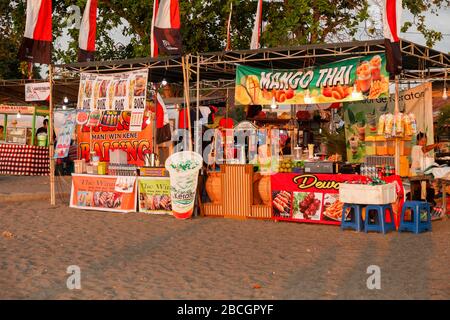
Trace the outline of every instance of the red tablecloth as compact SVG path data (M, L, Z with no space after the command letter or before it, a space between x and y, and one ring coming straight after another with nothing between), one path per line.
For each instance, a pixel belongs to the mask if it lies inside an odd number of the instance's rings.
M7 175L49 175L50 170L49 169L49 148L47 147L30 146L26 145L4 144L0 144L0 174Z

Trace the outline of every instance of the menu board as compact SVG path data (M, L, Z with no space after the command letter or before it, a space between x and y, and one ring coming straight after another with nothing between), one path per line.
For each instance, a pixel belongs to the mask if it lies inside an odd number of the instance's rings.
M104 74L82 73L80 77L80 83L78 99L78 109L94 111L95 110L113 110L120 111L145 110L146 95L147 91L148 73L147 69L115 74Z
M170 193L170 177L140 177L138 180L139 209L140 213L141 212L157 214L172 214L171 198Z

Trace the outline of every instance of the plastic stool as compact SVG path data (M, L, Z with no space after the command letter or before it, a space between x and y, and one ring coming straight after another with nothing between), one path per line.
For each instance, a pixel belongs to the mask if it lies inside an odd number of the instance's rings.
M363 229L362 212L362 206L358 204L354 204L344 203L342 211L342 216L341 229L344 230L348 228L353 229L357 231L362 231ZM347 209L350 209L350 212L349 212L347 217L350 216L350 220L346 220L346 215Z
M417 234L426 231L432 231L431 222L431 215L430 204L426 202L420 201L406 201L403 206L401 216L399 227L398 231L409 231ZM405 221L405 212L409 209L412 211L411 216L411 221ZM424 211L426 211L427 215L426 221L422 221L421 214Z
M385 235L388 230L396 231L394 216L392 207L391 203L387 205L369 205L366 207L365 228L365 232L372 231L381 232ZM376 212L375 223L371 224L370 221L370 213L374 211ZM387 211L389 211L390 217L391 222L386 222L385 216Z

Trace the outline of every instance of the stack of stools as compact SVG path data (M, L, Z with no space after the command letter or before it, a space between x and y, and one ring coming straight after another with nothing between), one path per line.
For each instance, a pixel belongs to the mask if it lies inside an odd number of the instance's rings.
M406 201L403 206L401 216L400 223L398 231L409 231L417 234L426 231L432 231L431 222L431 215L430 204L426 202L420 201ZM405 220L405 214L407 210L411 210L411 220ZM427 219L422 221L421 217L422 212L426 213Z
M385 233L390 230L394 231L396 230L393 210L391 204L383 205L366 205L344 203L343 207L341 227L342 230L349 229L353 229L357 231L373 231ZM386 222L386 213L389 213L390 217L390 222ZM363 221L362 214L364 206L366 213L365 218Z
M357 231L362 231L363 229L362 210L362 205L356 204L354 204L344 203L343 207L342 216L341 228L342 230L349 229L353 229Z

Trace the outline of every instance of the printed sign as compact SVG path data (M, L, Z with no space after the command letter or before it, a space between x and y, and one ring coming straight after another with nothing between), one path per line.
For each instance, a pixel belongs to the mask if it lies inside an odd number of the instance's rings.
M121 112L119 111L105 111L103 114L100 122L103 126L108 127L116 127L120 118L121 114Z
M25 101L44 101L49 99L50 93L50 83L48 82L43 82L41 83L29 83L25 84Z
M295 173L278 173L271 176L273 216L274 220L281 220L316 223L340 225L342 217L342 209L343 205L339 200L339 184L345 182L367 181L368 177L351 174L304 174L300 175ZM394 212L399 212L398 208L403 204L403 188L400 176L392 176L384 178L387 183L396 181L399 202L399 206L394 206Z
M70 207L91 210L97 210L121 212L136 212L136 183L132 187L132 192L119 192L115 190L117 177L113 176L84 175L72 174L72 186L70 203Z
M236 105L269 105L274 103L278 105L287 104L321 104L369 99L374 99L388 94L389 76L386 70L386 61L384 53L347 59L333 63L307 69L276 70L270 69L262 69L239 65L236 69L236 84L235 101Z
M17 114L19 111L22 115L27 114L33 115L35 108L31 106L22 106L4 105L0 104L0 113L7 114Z
M143 121L141 132L129 132L131 112L122 112L118 120L116 127L111 127L100 124L92 129L92 141L93 147L101 161L109 162L109 150L121 149L126 151L128 156L128 163L140 166L144 166L144 156L147 150L151 149L152 133L152 128ZM89 161L90 157L90 128L86 126L77 126L77 130L79 153L80 157Z
M82 73L80 77L80 83L77 108L85 110L114 110L118 111L141 110L145 110L148 75L148 69L116 74L100 74Z
M139 177L138 180L139 208L140 213L141 212L159 214L172 214L172 209L170 193L170 178L166 177Z
M76 112L64 112L64 122L62 128L58 131L57 143L55 149L54 158L65 158L68 156L71 143L71 139L75 128L76 116Z

